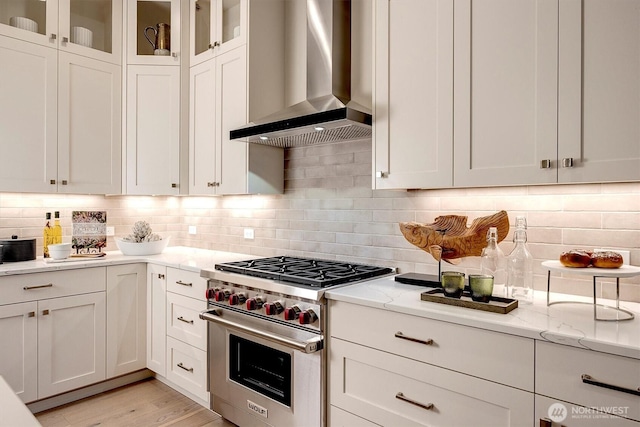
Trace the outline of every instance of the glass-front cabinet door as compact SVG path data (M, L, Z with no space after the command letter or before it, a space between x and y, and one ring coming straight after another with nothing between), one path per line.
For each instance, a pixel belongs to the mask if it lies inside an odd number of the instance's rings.
M218 55L226 52L246 43L247 25L247 16L248 0L191 0L190 11L190 65L192 66Z
M1 0L0 5L0 34L56 48L96 59L117 64L121 63L122 17L122 1L118 0Z
M180 11L180 0L129 0L127 13L128 19L127 56L129 64L168 65L178 65L180 61L181 38Z
M70 52L117 64L121 64L122 16L122 1L118 0L60 0L59 13L60 48Z
M58 20L58 0L2 0L0 3L0 34L19 39L44 45L57 46Z

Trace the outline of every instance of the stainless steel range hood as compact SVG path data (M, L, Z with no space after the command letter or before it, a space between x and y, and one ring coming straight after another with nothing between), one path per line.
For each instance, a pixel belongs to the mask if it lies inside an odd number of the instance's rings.
M306 51L307 83L306 100L277 113L263 118L245 127L230 131L230 139L287 148L304 145L359 139L371 136L372 115L366 108L351 101L351 0L307 0L307 34Z

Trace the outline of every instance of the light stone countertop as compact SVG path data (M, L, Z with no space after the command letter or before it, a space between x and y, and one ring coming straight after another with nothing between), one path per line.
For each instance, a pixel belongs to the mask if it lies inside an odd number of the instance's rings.
M326 291L325 296L329 300L341 301L463 325L525 337L640 359L640 304L621 301L619 306L636 314L633 320L617 321L595 321L593 317L593 304L559 304L546 306L546 292L535 291L534 303L530 305L519 304L518 308L506 314L493 313L467 308L424 301L420 300L420 294L429 288L398 283L390 276ZM551 301L593 302L592 298L551 293ZM615 301L597 299L601 303L615 307Z
M4 378L0 374L0 415L0 427L36 427L41 425L36 418L10 387Z
M161 254L145 256L130 256L124 255L119 251L106 251L106 257L94 259L70 259L62 261L55 261L38 257L32 261L16 262L0 264L0 277L11 275L63 270L124 264L145 262L188 270L198 273L203 269L213 269L215 263L238 261L257 257L255 256L238 253L200 249L180 246L166 248Z
M499 314L459 307L422 301L419 294L428 288L403 284L394 281L393 276L389 276L326 291L325 298L348 302L443 321L588 349L640 359L640 303L621 302L619 306L636 314L633 320L613 322L593 320L593 306L589 304L559 304L546 307L546 292L536 291L534 305L521 305L507 314ZM144 262L178 268L199 273L203 269L213 269L216 263L236 261L258 257L253 255L176 246L166 248L161 254L148 256L126 256L118 251L108 251L105 258L63 262L49 262L40 257L33 261L0 264L0 277L22 274ZM591 298L551 293L551 301L573 301L592 302ZM599 301L614 306L614 301Z

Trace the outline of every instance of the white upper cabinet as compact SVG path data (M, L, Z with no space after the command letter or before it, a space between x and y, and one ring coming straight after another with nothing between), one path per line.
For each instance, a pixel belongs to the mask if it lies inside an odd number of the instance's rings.
M284 182L284 156L281 148L246 143L242 141L230 140L230 131L244 126L249 122L263 117L283 107L284 85L284 2L280 0L262 0L249 3L240 0L240 15L248 14L247 36L240 29L240 36L210 51L216 54L205 60L198 58L199 63L190 68L189 119L189 195L254 194L282 193ZM211 4L226 8L234 2L220 1ZM267 70L259 65L267 61L271 61ZM204 10L202 5L200 10L192 9L192 13L199 14ZM232 50L227 48L237 43L241 44ZM227 11L224 16L234 15Z
M560 30L559 34L560 52L559 74L558 181L563 183L580 182L598 182L640 180L640 2L636 0L562 0L560 4Z
M454 183L456 187L492 185L514 185L555 183L557 179L555 169L541 169L541 161L548 159L555 162L557 145L557 45L558 11L557 0L459 0L455 6L454 61Z
M246 43L247 39L247 22L248 0L190 0L190 65L194 66L206 60L234 49Z
M448 187L452 186L453 119L452 115L453 83L453 2L446 0L376 0L374 10L375 33L374 46L374 79L373 110L374 117L373 158L374 169L373 188L378 189L438 187Z
M58 48L65 51L116 64L121 64L122 26L122 1L114 0L13 0L0 2L0 34L47 46Z
M180 65L181 55L181 11L180 0L129 0L127 14L127 64L165 65Z
M126 157L127 161L126 194L179 195L180 171L180 67L170 66L128 65L127 78L127 130Z

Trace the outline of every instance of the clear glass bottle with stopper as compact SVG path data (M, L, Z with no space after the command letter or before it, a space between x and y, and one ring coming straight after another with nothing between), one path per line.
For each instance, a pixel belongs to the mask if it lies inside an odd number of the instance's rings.
M490 275L494 277L494 288L493 295L501 297L507 297L506 281L505 258L503 253L498 245L498 236L496 227L490 227L487 233L487 246L482 250L481 257L481 274Z
M516 217L515 229L513 239L515 246L507 258L507 286L510 290L510 297L517 299L521 302L528 304L533 303L533 258L526 245L527 239L527 224L525 216Z

